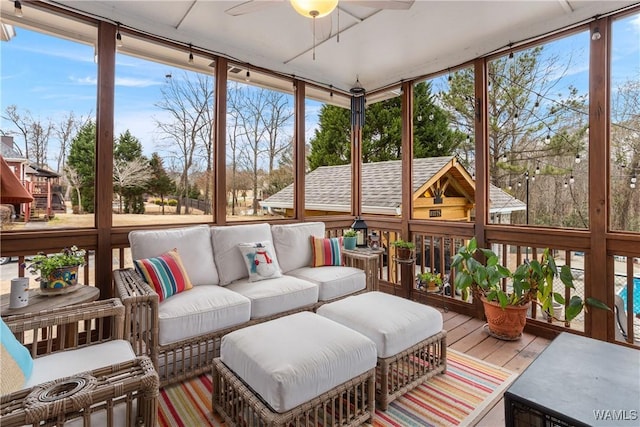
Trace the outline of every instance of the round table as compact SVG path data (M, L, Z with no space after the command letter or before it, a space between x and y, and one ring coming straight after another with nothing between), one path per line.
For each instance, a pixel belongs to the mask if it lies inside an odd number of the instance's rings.
M9 308L10 300L10 294L4 294L0 296L0 315L5 316L36 312L62 307L94 301L98 299L100 295L100 291L97 287L84 285L75 285L80 287L73 292L57 295L50 295L52 294L43 295L40 290L35 288L29 289L29 302L27 306L19 308Z

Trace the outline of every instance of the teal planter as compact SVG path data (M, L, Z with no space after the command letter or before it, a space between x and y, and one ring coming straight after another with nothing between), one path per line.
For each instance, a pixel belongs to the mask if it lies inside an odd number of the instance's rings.
M343 244L345 249L350 250L354 250L356 246L357 241L357 237L343 237Z

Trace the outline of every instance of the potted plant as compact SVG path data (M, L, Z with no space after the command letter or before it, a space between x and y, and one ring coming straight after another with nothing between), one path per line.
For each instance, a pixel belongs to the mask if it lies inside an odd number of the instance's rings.
M526 323L527 310L532 302L537 305L549 316L554 318L553 301L566 306L564 319L555 319L567 322L575 318L587 305L609 310L605 304L598 300L588 297L586 301L574 294L566 305L563 295L553 291L554 278L560 278L565 287L575 289L570 267L564 264L559 270L550 250L546 247L539 261L535 259L523 263L512 273L505 267L499 264L499 257L491 250L477 247L477 243L474 237L466 246L461 247L453 259L452 265L456 270L455 287L461 290L464 300L470 291L475 299L479 299L483 303L490 333L498 338L509 339L519 339ZM484 256L486 262L482 263L473 257L479 252ZM503 289L503 279L510 279L511 285L507 290Z
M78 268L85 264L85 259L86 251L79 249L75 246L68 248L64 248L62 252L47 256L44 252L34 256L27 268L30 272L39 274L40 288L42 292L57 293L61 293L70 292L76 289L78 273Z
M418 289L422 289L428 292L438 292L443 282L440 274L429 272L431 271L427 271L422 273L417 274L417 285Z
M415 250L415 245L413 242L405 241L401 238L391 243L396 249L396 255L398 259L405 259L403 260L411 259L414 248Z
M345 249L350 250L354 250L356 246L357 240L357 231L351 229L346 231L343 234L343 244Z

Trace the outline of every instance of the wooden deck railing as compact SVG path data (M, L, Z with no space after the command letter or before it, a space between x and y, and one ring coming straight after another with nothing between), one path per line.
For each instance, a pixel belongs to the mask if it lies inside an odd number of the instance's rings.
M613 308L615 297L625 288L628 296L640 294L640 259L637 255L636 240L627 238L613 239L608 243L607 266L593 266L590 262L590 242L588 233L560 230L529 230L510 227L490 227L486 232L487 241L505 264L512 270L526 258L540 257L543 248L551 246L558 261L570 265L576 279L576 292L582 297L589 296L597 286L606 286L608 298L606 302ZM429 271L442 272L448 282L444 292L431 294L415 289L415 274L403 281L394 259L395 253L390 244L404 233L401 221L395 218L365 218L369 227L369 232L374 231L381 236L381 244L385 249L378 273L380 290L475 317L482 318L482 307L472 301L463 301L453 285L455 274L450 268L451 256L469 239L474 236L474 224L445 222L435 224L416 221L409 222L409 236L417 244L415 272ZM88 251L86 266L82 270L81 279L84 284L98 286L107 292L111 284L97 283L95 271L96 230L48 230L42 233L22 233L19 243L10 232L3 236L2 255L19 259L15 267L3 266L2 282L9 282L11 278L29 276L22 265L29 262L25 257L39 252L54 253L65 247L59 242L72 242ZM545 337L551 337L566 329L589 336L589 312L568 324L548 321L536 308L532 308L526 331ZM609 340L640 347L640 320L634 312L640 311L640 300L634 305L632 296L626 299L622 320L626 323L627 337L621 339L613 314L608 318ZM127 236L129 228L113 228L110 251L103 256L111 257L113 268L132 266ZM354 219L346 217L339 218L323 217L328 235L337 236L350 227ZM595 268L606 268L606 283L592 283L591 271ZM566 297L571 295L558 283L558 291L563 292ZM35 277L30 286L38 287Z

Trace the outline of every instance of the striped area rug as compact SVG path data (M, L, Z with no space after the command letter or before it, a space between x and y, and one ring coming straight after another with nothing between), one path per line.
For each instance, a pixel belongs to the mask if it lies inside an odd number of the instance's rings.
M425 383L392 402L386 412L376 411L372 427L439 426L467 426L482 418L502 396L507 387L515 379L516 374L504 369L452 350L448 348L447 353L448 362L447 371L444 375L437 375ZM181 426L189 427L196 426L225 426L218 414L213 414L211 408L212 379L210 375L203 375L190 381L161 389L160 393L159 412L159 425L168 427Z

